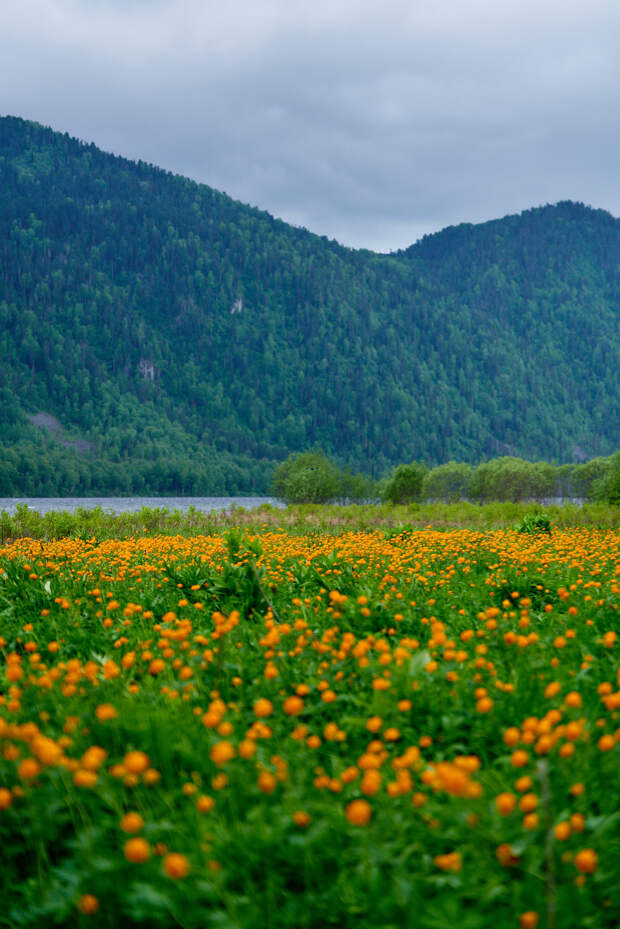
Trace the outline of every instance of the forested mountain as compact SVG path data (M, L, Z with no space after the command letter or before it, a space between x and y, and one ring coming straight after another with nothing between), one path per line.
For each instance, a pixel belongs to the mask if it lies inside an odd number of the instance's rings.
M569 201L482 224L451 227L391 256L350 249L239 203L210 188L143 163L128 161L31 122L8 116L0 124L0 494L134 491L206 493L266 490L273 464L291 452L318 445L338 460L379 476L389 465L414 459L475 461L500 454L571 461L611 452L620 445L620 219Z

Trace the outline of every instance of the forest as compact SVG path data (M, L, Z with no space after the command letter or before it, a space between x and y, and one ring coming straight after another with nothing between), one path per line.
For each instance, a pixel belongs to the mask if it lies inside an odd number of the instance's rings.
M0 127L0 495L161 493L198 494L267 493L276 467L292 454L319 447L342 469L354 467L377 481L402 462L424 461L430 469L452 460L473 465L503 457L574 463L610 456L620 445L619 221L608 213L568 201L481 224L453 226L390 255L350 249L237 202L211 188L149 165L106 154L90 144L15 117L4 117Z

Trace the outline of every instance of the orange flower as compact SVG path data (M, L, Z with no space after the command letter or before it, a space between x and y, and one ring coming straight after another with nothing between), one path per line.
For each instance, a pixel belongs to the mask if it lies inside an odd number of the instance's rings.
M255 754L256 750L256 742L252 739L246 738L239 743L238 750L239 756L244 759L247 760Z
M39 763L33 758L26 758L18 765L18 775L23 780L32 780L37 777L41 769Z
M142 773L148 769L150 765L150 759L144 752L137 750L129 752L125 756L123 762L124 767L129 773L136 774Z
M273 705L271 701L265 698L259 698L254 704L254 714L260 718L268 718L273 712Z
M518 767L524 767L528 763L529 759L528 753L524 750L520 749L512 753L511 758L511 762L513 766Z
M535 929L539 920L539 914L535 911L525 911L519 918L519 924L522 929Z
M574 690L566 695L565 701L564 701L567 706L575 708L582 706L582 699L579 693Z
M150 856L151 851L148 843L144 838L136 837L128 840L124 846L124 853L127 860L133 863L141 863L146 861Z
M139 832L144 827L144 821L141 815L136 812L130 811L122 817L120 825L122 830L127 833Z
M614 748L615 742L614 736L608 734L603 736L599 739L597 744L599 749L602 751L610 751Z
M538 806L539 801L537 795L533 793L525 793L519 801L519 807L522 812L527 813L533 812Z
M84 894L79 898L77 906L80 912L86 915L91 915L98 911L99 907L99 901L93 894Z
M284 712L288 715L297 715L303 711L304 707L303 700L298 696L290 696L284 701L283 708Z
M62 749L54 740L38 734L32 741L31 746L33 752L41 763L51 766L55 765L59 762L62 756Z
M498 795L495 799L496 806L501 815L508 815L515 809L516 801L514 794L507 792Z
M189 861L184 855L177 853L169 853L164 857L163 864L163 869L167 876L173 879L182 879L188 875L190 868Z
M300 828L306 828L309 824L311 820L310 815L306 812L301 810L294 812L293 816L293 820L296 825Z
M81 768L76 770L73 776L73 783L78 787L88 789L94 787L98 780L98 776L96 772L91 770Z
M561 841L567 840L570 836L572 831L571 826L569 822L564 821L559 823L555 826L554 831L555 838Z
M455 852L445 854L436 856L434 860L435 865L445 871L460 871L462 867L462 857L460 853Z
M210 755L212 761L216 764L223 765L230 761L235 755L235 749L231 742L223 740L218 742L211 748Z
M378 792L381 786L382 780L382 774L376 769L369 769L364 772L361 784L361 791L367 796L372 796Z
M259 788L263 793L270 794L275 791L277 784L277 779L273 774L267 771L263 771L259 774L258 783Z
M85 770L95 771L99 768L107 756L107 752L102 748L98 746L90 746L83 755L81 761L81 765Z
M369 803L361 799L353 801L346 806L345 814L349 822L354 825L366 826L370 820L372 815L372 809Z
M583 874L588 874L592 873L596 870L598 862L597 852L592 849L583 849L576 854L574 861L574 863L577 869Z

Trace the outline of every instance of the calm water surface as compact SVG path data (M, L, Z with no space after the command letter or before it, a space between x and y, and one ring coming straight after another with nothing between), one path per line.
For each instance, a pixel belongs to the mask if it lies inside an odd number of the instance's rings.
M73 512L79 507L89 509L100 507L106 512L116 513L135 512L145 507L152 508L166 508L171 511L175 510L186 511L191 507L202 512L218 511L238 507L251 509L267 503L276 506L284 506L281 502L271 497L89 497L85 498L73 497L47 498L0 498L0 511L7 511L11 516L15 513L18 504L25 504L31 509L43 514L52 511L66 511Z

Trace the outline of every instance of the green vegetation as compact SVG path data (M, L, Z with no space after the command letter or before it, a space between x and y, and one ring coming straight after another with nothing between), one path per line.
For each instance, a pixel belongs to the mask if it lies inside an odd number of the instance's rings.
M287 503L325 503L330 501L363 502L382 500L396 504L426 501L456 502L465 499L480 503L509 501L513 502L576 499L615 503L620 502L620 452L606 459L600 458L578 465L555 465L544 462L533 463L512 457L505 457L482 463L476 467L464 463L450 462L429 470L423 463L400 464L379 483L367 476L342 471L319 450L300 455L292 454L276 468L272 488L274 494Z
M325 503L339 496L340 488L340 475L336 466L320 452L308 452L303 454L290 456L276 468L273 481L274 494L288 503Z
M500 454L571 461L612 454L620 444L617 256L620 250L620 222L606 212L567 202L476 226L451 227L391 256L348 249L236 202L212 189L144 164L127 161L33 123L6 116L0 128L0 495L161 493L212 494L268 491L276 464L291 454L320 446L336 464L380 478L397 464L420 460L435 466L449 458L473 464ZM437 499L460 495L463 471L437 484ZM489 499L491 473L480 483L479 500Z
M9 929L357 929L616 929L620 922L620 831L618 635L620 532L588 528L521 534L512 530L321 533L249 532L240 526L226 533L104 541L67 539L46 543L24 539L0 550L0 925Z
M397 466L382 488L382 496L386 501L397 504L419 502L422 498L424 483L427 471L426 466L414 462L408 465L402 464Z
M541 511L535 511L526 515L518 527L518 532L529 534L543 532L550 534L551 530L551 518L548 513Z
M537 519L540 510L528 503L493 503L477 505L468 502L401 505L383 504L322 505L318 504L291 505L284 509L265 504L253 510L240 507L205 513L192 508L184 512L162 508L145 508L133 513L115 514L103 511L101 507L77 508L75 512L50 512L43 514L20 503L14 515L0 510L0 544L21 538L49 540L71 537L87 540L123 539L136 536L167 535L193 536L219 532L238 525L256 533L268 529L283 529L291 534L315 531L337 533L380 530L392 535L413 529L432 527L437 530L458 528L479 529L512 528ZM620 507L600 504L546 506L545 515L554 527L575 527L620 528Z

